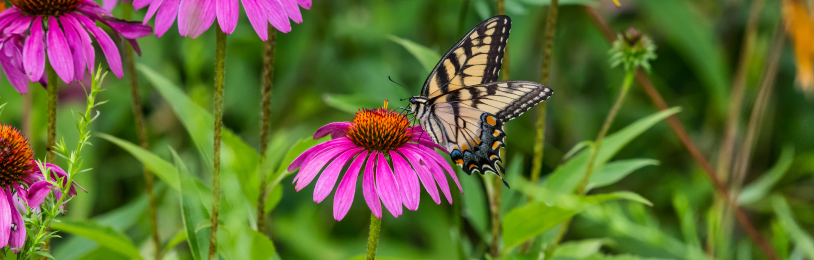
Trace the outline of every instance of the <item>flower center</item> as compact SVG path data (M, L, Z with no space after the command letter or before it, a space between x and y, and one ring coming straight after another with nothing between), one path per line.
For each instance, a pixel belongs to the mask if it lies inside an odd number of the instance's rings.
M58 16L67 13L75 11L80 3L86 0L11 0L12 5L16 7L25 13L31 15Z
M395 149L410 141L413 135L410 127L410 123L404 115L387 109L387 102L386 100L382 108L372 109L360 109L354 118L351 126L347 131L347 135L356 145L367 148L368 150L383 151L387 151Z
M30 173L35 169L35 165L31 163L33 156L33 152L30 148L28 140L24 138L20 132L10 126L0 124L0 187L7 187L11 184L19 181L25 176Z

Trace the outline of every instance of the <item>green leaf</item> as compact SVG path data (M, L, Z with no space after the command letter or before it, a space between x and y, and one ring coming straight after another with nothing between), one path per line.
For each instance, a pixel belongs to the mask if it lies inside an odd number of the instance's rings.
M598 4L596 0L560 0L559 2L558 0L558 5L584 5L597 6ZM545 6L549 6L551 4L551 0L521 0L523 3L531 5Z
M130 239L120 232L114 230L108 226L103 226L91 221L75 221L63 219L58 222L52 222L51 228L91 239L98 243L101 246L133 259L143 259L140 254L138 249L133 244Z
M660 121L680 111L679 106L658 112L641 119L612 134L608 135L604 140L593 168L596 169L602 169L605 163L617 153L625 146L642 133ZM572 158L556 168L546 181L544 187L551 191L570 194L574 191L585 174L592 149L588 149L580 152Z
M431 49L427 47L421 45L409 40L391 35L387 38L403 46L409 52L418 59L418 60L426 70L427 73L431 72L441 58L437 51Z
M738 197L738 203L742 205L751 203L759 200L765 197L774 186L786 173L792 165L794 154L794 148L791 146L784 146L780 156L778 159L776 164L759 178L751 183L747 184Z
M503 220L504 235L503 236L505 248L509 249L513 248L555 226L570 218L589 207L607 201L617 199L625 199L651 205L651 203L639 195L631 192L616 192L618 193L603 194L579 197L574 195L564 194L559 195L556 204L551 205L541 202L530 203L509 212ZM522 189L525 193L529 189Z
M264 212L267 214L273 210L279 203L281 200L283 194L282 189L283 191L282 187L278 187L276 186L272 188L272 189L269 193L266 199L266 203L264 207Z
M131 154L172 188L178 190L180 185L177 171L173 165L139 146L127 141L105 134L97 134L102 138L110 141Z
M701 243L698 237L696 222L697 222L695 214L688 199L685 194L679 192L673 195L673 206L675 209L680 222L680 226L685 242L696 250L701 250Z
M380 107L382 105L381 100L377 100L373 98L368 95L360 94L348 95L344 94L340 94L324 93L323 98L324 102L329 106L348 113L353 114L364 108Z
M203 207L194 178L190 175L187 167L183 162L178 154L174 150L170 148L172 154L174 158L181 179L179 193L182 219L184 227L183 232L184 232L194 260L198 260L207 259L208 253L208 247L206 246L209 236L208 232L202 232L203 230L196 232L196 224L209 219L206 209Z
M231 260L254 259L269 259L275 255L275 248L272 242L264 235L244 225L220 228L218 232L218 249L219 253L224 259Z
M269 183L280 181L292 173L286 170L290 165L297 157L310 148L325 141L329 140L329 137L325 137L320 139L315 140L311 138L304 138L300 140L293 146L289 150L286 154L281 163L276 173L269 177Z
M591 256L583 259L588 260L667 260L667 258L654 258L644 257L632 255L614 255L612 256L596 254Z
M406 260L402 258L383 257L378 256L374 257L378 260ZM362 255L357 255L348 259L349 260L364 260L366 259L366 255L364 254L360 254Z
M584 259L599 252L599 250L602 246L611 242L613 242L608 239L587 239L585 240L566 242L558 246L554 252L554 260L563 260L580 259Z
M777 219L771 220L772 234L772 246L776 251L780 259L789 259L789 244L788 237L785 231L782 226Z
M614 184L631 173L646 166L658 165L659 161L651 159L629 159L627 160L621 160L608 163L598 171L592 174L589 179L588 190Z
M165 246L163 250L163 252L168 252L174 247L182 242L186 241L187 239L186 233L184 229L180 229L176 234Z
M814 240L811 235L807 234L803 228L797 223L789 206L785 198L779 195L775 195L771 197L772 202L772 206L780 224L795 244L797 249L801 250L805 254L808 259L814 259Z

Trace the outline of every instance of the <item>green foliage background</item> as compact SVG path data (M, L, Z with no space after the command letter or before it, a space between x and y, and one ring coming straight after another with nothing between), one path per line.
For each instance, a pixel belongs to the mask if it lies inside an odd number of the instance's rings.
M682 108L677 115L703 153L714 162L722 136L733 75L740 52L750 1L623 1L620 9L609 0L562 0L555 43L550 86L556 93L549 101L542 185L553 190L563 187L547 179L564 161L565 154L580 141L594 139L618 91L625 71L608 67L608 44L580 4L593 5L617 32L632 26L652 38L658 47L650 78L670 105ZM402 99L418 92L428 73L426 53L443 53L477 22L497 14L493 0L439 0L383 1L314 1L311 11L303 11L304 22L287 34L277 33L272 104L272 156L282 161L295 141L307 138L322 124L350 120L358 108L379 107L385 98L394 106L408 106ZM608 176L590 194L633 191L653 206L620 199L579 210L555 259L600 259L604 254L692 260L712 251L717 259L765 259L758 249L730 217L722 217L711 183L664 122L656 122L613 156ZM214 50L214 27L197 39L181 38L174 25L161 39L152 36L140 39L139 78L153 157L140 158L164 167L155 189L159 203L159 232L169 250L164 259L193 259L196 250L183 240L184 230L209 231L184 220L209 217L202 208L211 197L206 193L182 213L178 190L206 190L211 181L211 159L211 115ZM54 227L63 230L64 239L54 241L56 259L124 259L151 256L152 249L141 162L134 157L138 149L125 150L126 142L136 143L128 81L110 76L99 99L111 101L101 107L101 116L93 127L97 137L83 155L93 170L75 179L90 192L74 197L62 222ZM755 226L771 242L782 258L814 259L814 206L814 134L814 103L794 84L795 72L794 55L788 42L782 53L776 84L754 151L741 201ZM484 258L491 238L486 194L480 177L459 173L465 192L451 204L435 205L423 190L420 209L397 218L385 212L378 256L402 259L451 259ZM270 236L279 259L347 259L365 253L370 214L359 189L352 208L341 223L332 219L332 195L319 205L312 201L313 184L297 193L287 176L273 164L268 172L282 180L273 194L280 203L270 205ZM245 173L257 170L245 162L259 159L240 144L259 149L260 83L262 44L243 14L237 28L228 38L224 123L235 135L226 160L236 178L225 181L224 188L245 195L225 198L237 209L257 192L257 180ZM513 20L510 44L511 79L539 81L547 0L506 0L506 10ZM31 139L38 155L44 155L45 131L45 89L31 84L32 110L23 110L23 98L2 78L0 101L9 103L0 117L1 122L22 128L25 114L32 118ZM746 95L740 130L745 129L764 67L771 37L781 19L779 3L769 0L763 9L748 70ZM507 124L506 167L513 184L528 178L533 151L535 112L531 111ZM638 120L658 112L636 82L609 133L617 132ZM82 90L74 85L61 88L58 134L72 144L75 132L71 113L83 106ZM516 219L522 229L545 217L550 210L531 211L522 185L504 191L502 216L517 208L533 212ZM555 232L550 229L537 236L533 248L551 241ZM523 255L516 249L504 252L506 259L536 259L537 255ZM248 245L269 248L267 242L249 235ZM238 248L246 240L226 240L222 246ZM226 222L249 213L234 209ZM509 232L514 215L505 219L504 232ZM387 76L408 87L408 91L388 81ZM731 232L716 232L718 224ZM252 231L229 230L244 235ZM248 256L230 255L229 260Z

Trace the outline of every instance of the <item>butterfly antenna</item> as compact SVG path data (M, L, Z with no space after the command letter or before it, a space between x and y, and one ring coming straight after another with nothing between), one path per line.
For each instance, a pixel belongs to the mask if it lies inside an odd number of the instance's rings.
M392 79L389 75L388 78L391 82L392 82L402 87L406 90L407 90L408 94L409 92L411 96L413 96L412 91L403 85L398 83L393 80ZM407 100L405 99L401 99L401 101Z

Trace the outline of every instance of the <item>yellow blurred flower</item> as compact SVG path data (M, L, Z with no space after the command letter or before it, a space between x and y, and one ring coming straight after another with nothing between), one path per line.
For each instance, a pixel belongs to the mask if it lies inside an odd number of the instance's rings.
M618 7L620 7L620 4L618 0L613 0L614 4Z
M787 33L793 41L797 65L797 80L803 90L809 92L814 92L814 18L811 11L803 1L797 0L783 0L783 17Z

